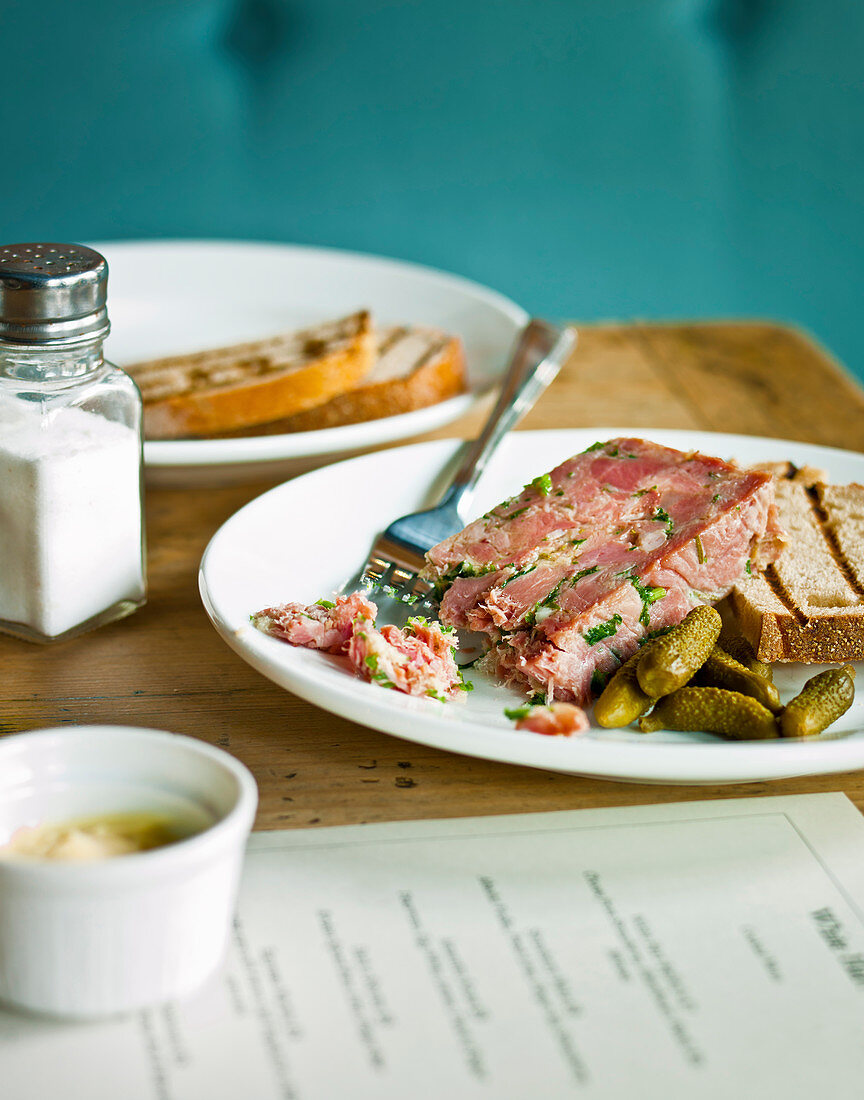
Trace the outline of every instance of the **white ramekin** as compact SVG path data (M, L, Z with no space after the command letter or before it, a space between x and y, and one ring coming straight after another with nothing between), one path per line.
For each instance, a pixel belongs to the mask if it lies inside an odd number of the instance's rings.
M90 815L162 808L165 799L183 799L206 811L213 823L200 833L163 848L90 863L0 860L0 999L28 1010L81 1019L120 1014L190 993L218 967L229 935L244 850L257 805L257 789L251 773L228 753L186 736L122 726L80 726L29 732L0 739L0 845L20 826Z

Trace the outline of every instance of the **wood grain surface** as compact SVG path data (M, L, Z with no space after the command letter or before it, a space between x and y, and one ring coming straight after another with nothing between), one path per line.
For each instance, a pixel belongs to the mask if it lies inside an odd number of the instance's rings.
M251 767L261 789L257 827L264 829L619 805L751 795L843 790L864 809L864 773L731 786L649 786L609 782L484 761L415 745L330 715L276 687L231 652L209 624L197 592L197 566L207 542L220 525L242 505L271 486L272 482L203 490L165 489L147 491L150 602L131 618L59 645L40 647L0 636L3 708L0 712L0 732L6 733L61 724L114 723L153 727L191 735L226 748ZM727 322L659 325L598 325L581 328L579 346L555 383L523 422L521 428L616 427L701 429L790 438L864 451L864 394L824 352L802 333L772 324ZM483 417L479 412L426 438L473 434Z

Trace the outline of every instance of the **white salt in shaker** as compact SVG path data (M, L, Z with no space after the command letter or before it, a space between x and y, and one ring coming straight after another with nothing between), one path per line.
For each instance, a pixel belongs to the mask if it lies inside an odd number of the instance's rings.
M108 267L101 254L79 245L34 243L0 246L0 630L31 641L47 642L63 639L131 613L145 601L142 495L141 397L128 375L103 359L102 344L109 330L106 302Z

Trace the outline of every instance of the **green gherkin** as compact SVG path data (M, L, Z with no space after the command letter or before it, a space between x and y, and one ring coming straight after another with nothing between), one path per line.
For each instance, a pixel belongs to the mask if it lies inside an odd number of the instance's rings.
M800 693L787 704L779 718L782 737L796 738L816 736L844 714L853 703L855 669L848 664L838 668L826 670L809 679Z
M640 729L644 732L653 732L660 729L710 732L733 740L757 740L778 738L779 732L776 719L771 712L754 698L721 688L709 687L684 687L661 699L650 713L639 720Z
M634 654L618 668L604 688L594 707L594 717L598 724L605 728L616 728L627 726L650 708L654 701L653 697L646 694L639 685L637 677L637 667L646 650L653 646L659 638L647 643L642 650Z
M769 682L773 682L773 672L771 665L759 660L747 640L739 635L727 634L724 630L721 634L719 643L723 650L746 668Z
M753 697L774 713L779 713L782 709L778 690L775 685L745 666L716 644L705 662L696 674L695 681L701 685L719 687Z
M684 686L707 659L718 639L722 623L719 613L710 605L702 605L690 611L683 621L666 634L656 640L656 644L643 651L637 666L637 674L639 685L645 694L658 699Z

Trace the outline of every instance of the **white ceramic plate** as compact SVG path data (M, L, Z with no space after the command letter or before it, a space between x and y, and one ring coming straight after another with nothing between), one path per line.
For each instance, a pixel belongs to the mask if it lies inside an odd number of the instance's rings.
M470 392L428 408L364 423L310 432L231 439L145 442L144 453L149 480L165 484L223 483L250 477L286 476L330 460L437 428L461 416L498 380L515 336L528 320L524 310L503 296L468 280L413 264L333 250L274 244L218 241L95 242L109 263L109 311L113 329L106 345L106 356L121 367L140 360L214 347L257 338L369 308L379 324L414 323L440 327L461 336L467 352Z
M853 731L850 737L804 741L726 742L708 735L664 732L646 735L630 730L609 731L594 727L582 737L556 738L515 731L502 709L524 702L523 696L474 673L475 689L451 703L412 698L363 681L352 674L344 659L290 646L251 627L248 615L261 608L290 600L310 602L328 594L357 569L377 532L399 515L432 505L440 492L442 476L458 451L458 442L442 441L414 445L342 462L288 482L252 501L224 524L211 541L201 564L200 586L206 609L220 634L249 664L283 687L328 710L371 727L414 741L469 755L573 773L642 782L691 783L737 782L846 771L864 767L864 692L831 733ZM834 482L864 481L864 455L792 442L710 433L624 429L589 429L572 431L518 432L506 439L479 485L472 514L480 515L530 480L596 440L638 434L680 449L694 449L743 463L783 459L825 468ZM775 678L784 701L797 692L816 666L776 665Z

